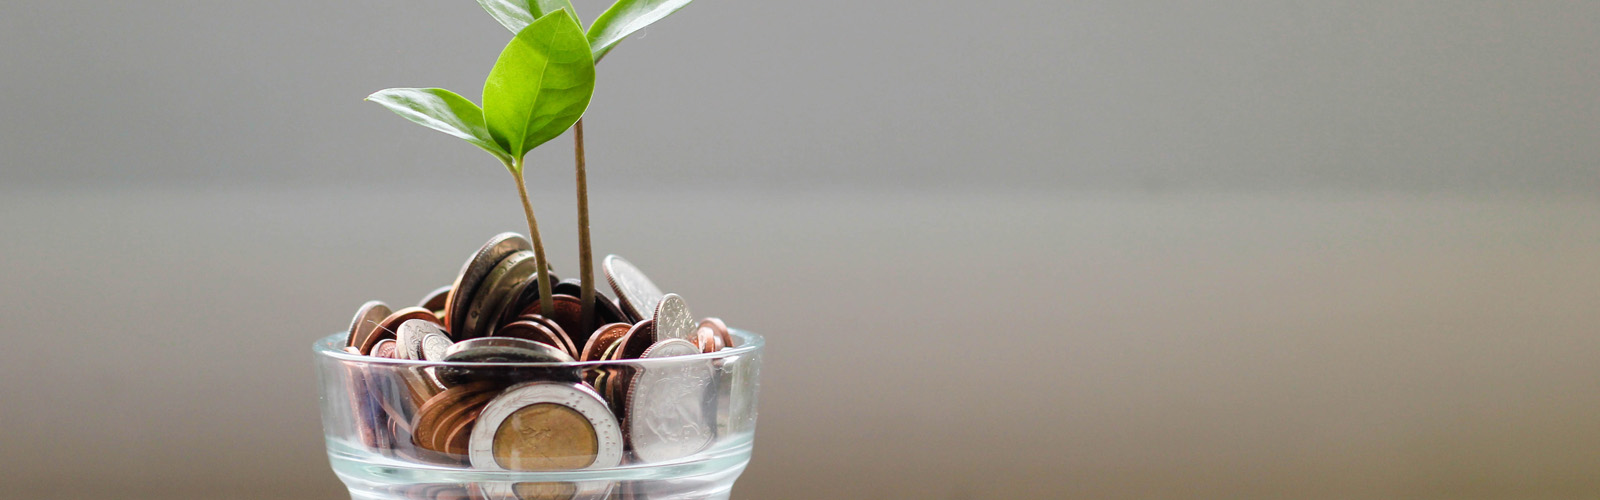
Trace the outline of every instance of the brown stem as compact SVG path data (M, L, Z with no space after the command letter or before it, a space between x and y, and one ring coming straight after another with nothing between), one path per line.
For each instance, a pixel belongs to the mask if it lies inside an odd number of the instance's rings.
M592 316L595 299L595 289L592 265L592 249L591 245L584 143L583 120L580 118L575 125L574 132L575 145L578 228L579 259L581 286L580 298L581 306L581 325L586 331L594 328Z
M512 170L525 213L536 258L537 284L540 295L541 314L547 317L553 317L554 312L551 287L548 270L548 262L542 242L524 180L521 159L515 161Z

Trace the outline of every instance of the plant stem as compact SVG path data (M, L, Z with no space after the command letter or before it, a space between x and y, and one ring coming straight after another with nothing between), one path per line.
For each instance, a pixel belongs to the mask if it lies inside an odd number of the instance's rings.
M574 127L578 228L579 259L581 286L580 299L581 305L580 324L584 330L593 331L593 321L595 298L595 288L592 264L592 249L591 245L584 143L583 121L580 117Z
M513 161L511 168L523 206L530 231L529 235L535 252L537 271L537 279L541 308L541 314L547 317L553 317L554 312L551 287L548 270L548 262L542 241L523 177L523 166L521 158Z

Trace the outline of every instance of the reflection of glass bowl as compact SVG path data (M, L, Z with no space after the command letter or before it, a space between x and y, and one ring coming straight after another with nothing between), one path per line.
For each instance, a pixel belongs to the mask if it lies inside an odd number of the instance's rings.
M760 335L734 330L735 346L714 353L601 362L545 363L456 363L389 359L351 354L342 350L346 335L332 335L313 344L321 388L322 415L330 462L355 498L625 498L667 494L696 498L724 496L750 459L763 341ZM527 464L565 464L566 470L510 470L536 468ZM533 440L527 436L556 436Z

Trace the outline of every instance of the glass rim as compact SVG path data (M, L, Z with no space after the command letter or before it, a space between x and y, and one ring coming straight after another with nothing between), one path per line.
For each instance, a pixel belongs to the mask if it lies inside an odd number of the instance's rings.
M490 367L529 368L576 368L600 366L667 364L686 361L723 359L758 352L764 347L764 337L756 333L729 327L729 332L738 342L736 347L726 348L716 352L657 358L560 362L455 362L382 358L368 355L352 354L343 350L344 341L349 337L347 333L336 333L316 340L312 347L316 356L326 356L342 363L362 363L382 365L409 366L451 366L485 368Z

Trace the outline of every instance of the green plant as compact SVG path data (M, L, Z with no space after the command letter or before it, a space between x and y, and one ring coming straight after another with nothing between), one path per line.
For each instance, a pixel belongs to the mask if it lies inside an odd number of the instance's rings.
M594 62L597 63L625 38L686 6L692 0L618 0L590 25L586 34ZM581 288L580 299L583 309L581 315L586 322L593 318L594 290L593 261L589 219L583 121L581 118L573 125L577 200L579 256ZM564 11L576 15L570 0L479 0L480 5L498 21L513 33L520 33L531 22L558 11Z
M528 152L573 127L586 111L594 90L595 60L590 44L569 3L563 0L564 8L558 8L523 22L500 55L485 81L482 108L452 91L438 88L395 88L378 91L367 98L418 124L461 138L494 155L514 177L529 227L529 233L538 262L537 285L541 297L551 297L548 263L524 179L524 157ZM541 300L542 311L547 317L553 313L553 301Z

